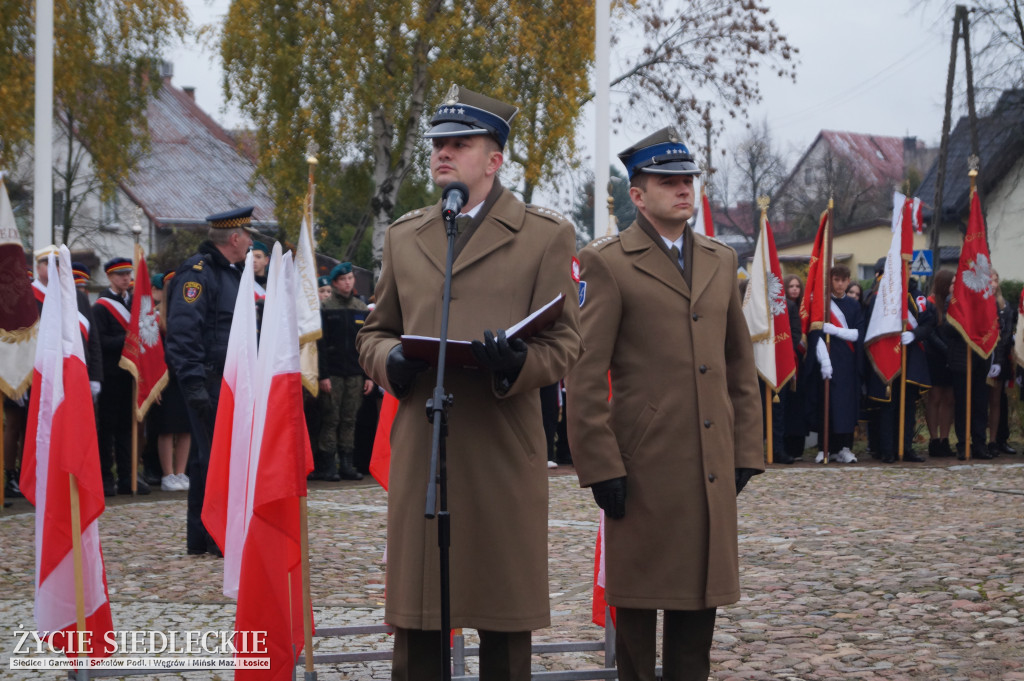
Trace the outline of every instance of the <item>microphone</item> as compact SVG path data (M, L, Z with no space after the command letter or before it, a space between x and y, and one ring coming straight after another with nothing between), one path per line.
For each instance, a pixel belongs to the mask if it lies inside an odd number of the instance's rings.
M469 193L468 187L463 182L452 182L445 187L442 194L443 205L442 214L445 219L450 221L455 219L467 201Z

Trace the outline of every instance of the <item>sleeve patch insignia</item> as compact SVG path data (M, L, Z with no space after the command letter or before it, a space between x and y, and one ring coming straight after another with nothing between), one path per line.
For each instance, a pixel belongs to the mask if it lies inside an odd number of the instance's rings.
M574 256L571 260L571 274L572 278L575 283L580 283L580 268L581 270L580 261Z
M193 281L187 281L183 286L182 291L184 300L188 303L193 303L200 298L202 290L202 286L200 283Z
M578 296L579 306L581 309L585 301L587 283L584 281L579 281L579 287Z

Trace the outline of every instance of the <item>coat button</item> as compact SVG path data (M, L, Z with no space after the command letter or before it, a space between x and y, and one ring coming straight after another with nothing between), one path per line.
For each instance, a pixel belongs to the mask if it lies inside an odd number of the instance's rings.
M716 480L716 476L714 473L710 473L709 475L708 473L708 479L710 482L714 482Z
M695 321L697 321L699 317L697 313L693 313L692 315L692 319Z
M705 429L706 428L710 428L711 426L711 422L709 419L705 419L704 422Z
M703 374L707 372L707 368L706 365L701 364L699 368L700 373L702 373Z

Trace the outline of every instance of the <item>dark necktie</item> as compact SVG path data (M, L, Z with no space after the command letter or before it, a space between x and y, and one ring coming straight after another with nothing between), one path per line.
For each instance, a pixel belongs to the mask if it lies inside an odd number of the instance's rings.
M674 261L678 263L680 269L684 269L684 265L679 248L673 244L670 249L671 255Z
M472 221L472 217L468 215L461 215L456 218L456 222L457 232L460 236L463 233Z

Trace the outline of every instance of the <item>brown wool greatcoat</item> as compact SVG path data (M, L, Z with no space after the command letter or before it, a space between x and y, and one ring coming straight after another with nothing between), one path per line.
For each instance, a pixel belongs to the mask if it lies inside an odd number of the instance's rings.
M581 351L575 285L571 276L575 246L573 226L552 211L528 206L505 189L454 262L449 329L449 339L483 339L483 331L507 328L562 293L568 297L561 319L528 341L528 354L520 375L505 396L496 392L489 372L448 368L445 389L453 395L447 444L449 507L451 515L451 626L500 631L525 631L549 626L547 563L547 482L546 451L538 388L556 382L568 372ZM391 434L392 455L389 484L386 622L409 629L440 629L439 568L436 521L424 518L432 428L424 414L437 377L432 369L419 375L408 393L402 396ZM386 357L403 333L439 337L446 248L446 237L439 204L404 215L387 229L381 276L376 289L377 305L356 339L361 364L373 380L395 395L385 373Z
M761 412L752 349L737 287L737 256L731 248L687 229L684 257L690 270L690 285L668 253L635 223L619 235L596 240L580 252L585 293L581 309L581 327L586 350L567 381L567 426L574 463L582 486L627 475L625 518L606 520L606 597L609 604L629 608L691 610L710 608L739 600L735 468L763 469ZM608 370L613 398L608 402Z

